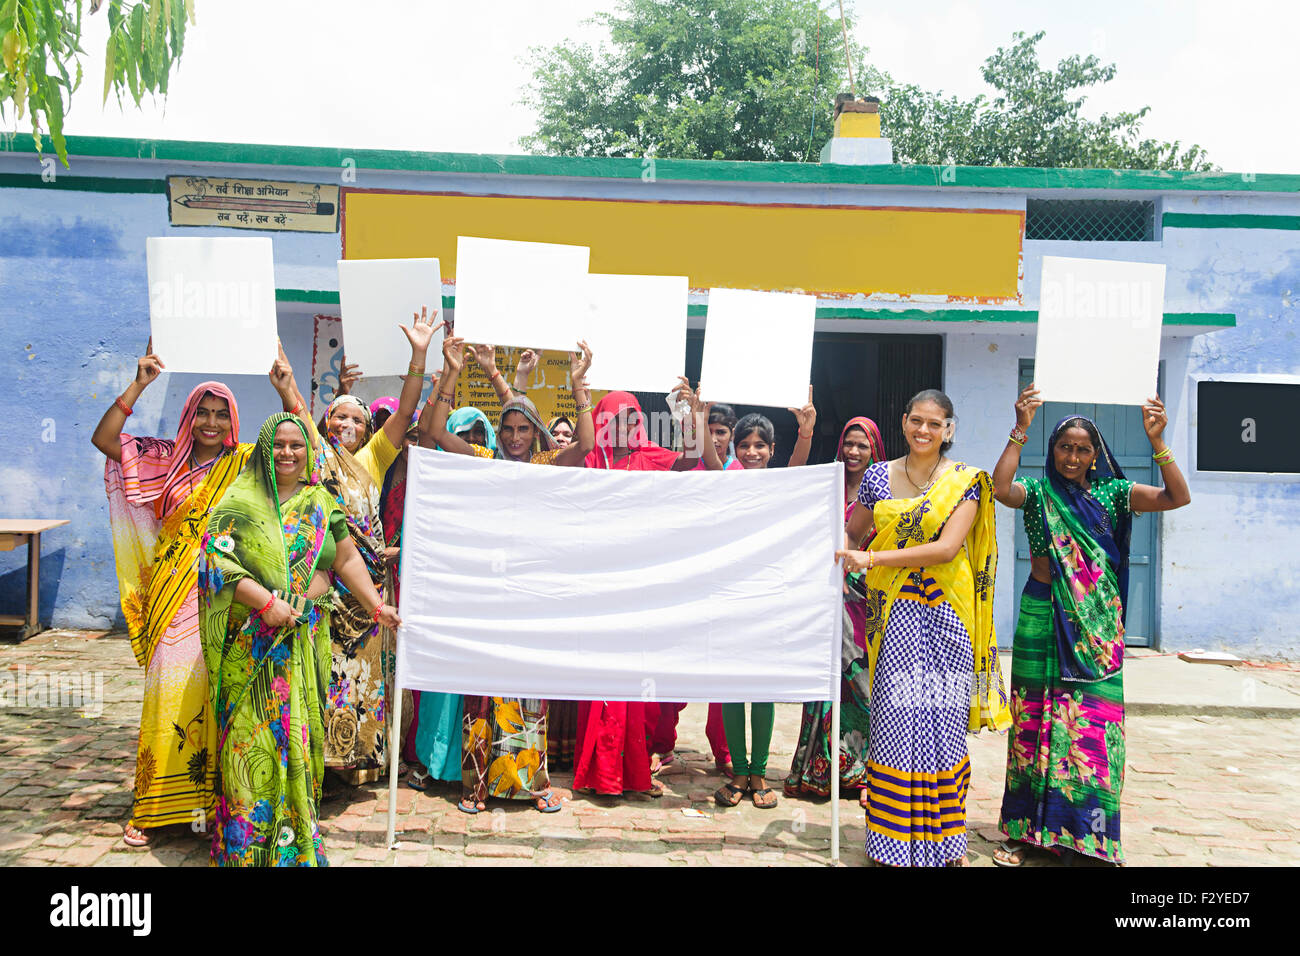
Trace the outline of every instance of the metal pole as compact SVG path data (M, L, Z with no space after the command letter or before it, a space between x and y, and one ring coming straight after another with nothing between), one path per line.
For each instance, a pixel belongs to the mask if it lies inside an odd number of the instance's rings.
M40 533L28 534L28 602L27 625L23 634L23 640L40 631L39 614L39 582L40 560Z
M839 773L840 761L840 701L837 695L832 704L832 721L831 734L832 742L831 755L831 807L832 811L831 854L831 865L839 863L840 849L840 777Z
M396 698L394 706L391 710L393 731L389 735L390 759L387 844L390 850L396 848L395 835L395 821L397 806L397 794L399 771L399 753L402 748L401 733L402 701L402 688L397 678L396 663L395 659L393 689Z

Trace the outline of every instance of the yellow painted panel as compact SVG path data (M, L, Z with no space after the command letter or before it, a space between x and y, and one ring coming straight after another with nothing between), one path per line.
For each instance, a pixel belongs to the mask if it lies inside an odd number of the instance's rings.
M838 294L938 295L958 300L1016 301L1023 217L1016 211L865 207L832 207L470 196L348 191L344 201L344 251L347 258L438 257L443 277L454 277L457 235L584 245L591 247L590 271L624 274L687 275L693 288L728 287Z
M842 113L836 118L833 135L841 137L870 138L880 138L880 113Z

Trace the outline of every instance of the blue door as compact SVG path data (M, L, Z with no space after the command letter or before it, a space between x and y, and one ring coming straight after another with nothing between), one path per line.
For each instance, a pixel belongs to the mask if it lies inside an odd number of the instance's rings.
M1039 408L1022 453L1020 474L1042 479L1045 469L1047 436L1052 426L1067 415L1081 415L1095 421L1128 479L1143 484L1160 485L1158 470L1151 457L1151 446L1142 426L1141 408L1127 406L1049 403ZM1142 515L1134 519L1130 555L1130 578L1126 617L1126 643L1131 646L1157 646L1158 640L1158 515ZM1017 512L1015 536L1015 587L1017 596L1021 593L1030 571L1030 552L1021 517ZM1019 389L1023 389L1033 380L1033 360L1021 360ZM1158 386L1163 390L1163 362ZM1000 643L1010 644L1008 634Z

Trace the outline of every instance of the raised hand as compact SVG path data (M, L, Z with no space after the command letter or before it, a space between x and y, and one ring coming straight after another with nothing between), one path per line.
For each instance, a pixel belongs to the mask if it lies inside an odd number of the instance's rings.
M348 364L344 355L339 378L340 382L336 394L340 396L350 394L353 386L361 379L362 373L357 364Z
M480 367L491 377L496 373L497 369L495 359L495 346L487 344L476 344L471 346L471 350Z
M530 375L536 368L540 358L539 351L531 349L525 349L520 356L516 368L516 374Z
M413 313L412 326L399 325L411 344L413 357L417 359L422 363L435 332L446 323L435 322L439 309L435 307L430 315L428 307L424 305L418 315Z
M134 383L143 388L153 382L161 373L165 369L165 365L159 357L152 352L152 340L150 336L146 348L146 354L138 360L137 371Z
M590 368L592 360L592 350L585 340L577 343L580 351L571 352L570 363L570 378L573 390L585 387L585 377Z
M442 345L444 360L444 373L454 378L459 375L464 363L464 338L450 335L444 338Z
M816 409L813 403L812 386L809 385L808 403L800 409L787 408L796 417L798 432L801 437L807 436L811 437L816 421Z
M1015 405L1016 424L1022 431L1026 431L1032 423L1038 408L1043 404L1043 400L1038 397L1040 390L1031 382L1025 389L1020 392Z
M1163 403L1158 396L1147 399L1148 401L1143 407L1143 426L1153 447L1161 440L1168 421L1168 417Z
M269 374L270 381L278 394L284 396L294 388L294 373L281 343L277 338L277 357L274 361Z

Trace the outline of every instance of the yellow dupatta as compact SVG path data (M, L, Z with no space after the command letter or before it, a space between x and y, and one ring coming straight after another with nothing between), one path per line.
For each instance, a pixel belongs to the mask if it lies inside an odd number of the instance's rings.
M920 498L878 500L873 509L876 533L868 549L877 552L907 548L935 541L965 494L974 484L979 486L978 512L961 550L953 561L924 568L935 580L972 640L974 677L968 730L975 733L984 728L1002 731L1011 726L1010 712L1001 677L993 619L993 586L997 562L992 482L988 473L957 462ZM915 568L876 567L864 574L868 682L872 680L893 603Z

